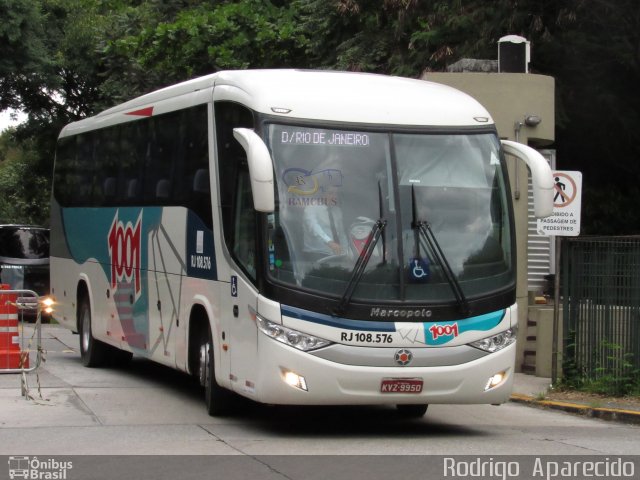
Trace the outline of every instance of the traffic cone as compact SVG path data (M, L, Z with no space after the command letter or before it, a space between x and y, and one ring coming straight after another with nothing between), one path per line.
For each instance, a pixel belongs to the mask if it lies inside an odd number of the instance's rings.
M3 290L11 290L10 286L2 283L0 286L0 370L5 369L17 369L29 367L29 357L28 352L21 352L20 347L20 341L18 323L18 308L16 304L17 295L2 293Z

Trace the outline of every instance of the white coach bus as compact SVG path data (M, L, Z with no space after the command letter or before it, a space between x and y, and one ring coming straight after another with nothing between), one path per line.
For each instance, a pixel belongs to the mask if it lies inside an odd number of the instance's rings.
M153 92L65 127L59 137L55 165L51 223L51 289L57 301L56 321L80 334L81 359L88 368L138 355L194 375L204 388L207 410L212 416L225 413L235 393L263 403L296 405L393 404L405 416L423 416L429 403L499 404L508 400L513 380L517 324L514 225L504 152L520 157L531 168L537 216L551 214L553 181L545 160L528 146L499 140L491 115L475 100L452 88L424 81L365 74L292 70L223 71Z

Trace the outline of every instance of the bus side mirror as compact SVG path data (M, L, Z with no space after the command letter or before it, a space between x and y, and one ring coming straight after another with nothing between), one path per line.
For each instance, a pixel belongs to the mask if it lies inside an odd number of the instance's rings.
M274 184L273 175L273 167L272 160L267 147L260 137L252 129L242 128L235 128L233 131L234 136L243 147L247 155L251 185L255 210L261 212L265 212L269 213L275 210Z
M501 142L505 153L516 157L525 162L528 166L531 172L534 204L534 213L536 218L542 218L550 216L553 212L553 205L554 187L553 174L547 162L541 154L534 149L523 144L514 141L502 140Z

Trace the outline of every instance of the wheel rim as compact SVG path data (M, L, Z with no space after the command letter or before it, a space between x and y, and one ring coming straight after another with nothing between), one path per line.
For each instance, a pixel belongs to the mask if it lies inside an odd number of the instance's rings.
M90 330L90 316L85 308L83 309L82 320L82 347L84 352L87 352L89 348L90 338L91 333Z
M208 379L210 367L210 346L208 342L200 345L199 371L199 378L201 386L206 386Z

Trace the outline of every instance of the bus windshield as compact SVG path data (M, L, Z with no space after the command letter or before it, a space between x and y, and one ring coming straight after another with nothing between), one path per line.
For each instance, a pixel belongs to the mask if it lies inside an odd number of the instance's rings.
M276 211L269 215L267 252L269 275L277 281L332 297L342 298L347 288L352 288L352 299L361 302L401 301L446 304L495 292L513 286L515 279L511 227L505 182L506 167L501 159L499 141L494 133L468 131L459 133L362 131L269 124L267 128L268 145L274 161L277 187ZM357 262L368 246L370 257L360 264L361 273L352 287Z

